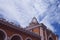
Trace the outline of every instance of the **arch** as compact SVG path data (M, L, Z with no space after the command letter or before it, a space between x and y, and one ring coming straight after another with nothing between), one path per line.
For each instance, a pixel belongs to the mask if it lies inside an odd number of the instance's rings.
M33 40L29 37L28 37L24 40Z
M48 40L54 40L52 36L52 34L50 34L48 38Z
M13 34L10 38L10 40L23 40L21 35L17 34Z
M0 29L0 40L7 40L7 33L2 29Z

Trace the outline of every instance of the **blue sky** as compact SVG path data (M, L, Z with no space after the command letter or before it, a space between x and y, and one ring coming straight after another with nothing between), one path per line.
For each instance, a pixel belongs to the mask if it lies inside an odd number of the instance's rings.
M10 22L15 22L13 23L18 24L22 26L23 27L25 27L29 24L33 17L36 17L38 19L39 23L44 23L47 27L47 28L51 30L60 36L60 0L0 0L0 19L2 17L6 19L6 20Z

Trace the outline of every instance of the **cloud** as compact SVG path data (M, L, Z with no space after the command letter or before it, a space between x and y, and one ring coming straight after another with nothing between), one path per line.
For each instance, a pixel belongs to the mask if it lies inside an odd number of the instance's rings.
M17 21L22 25L26 26L28 23L32 18L33 17L35 16L36 17L41 14L46 10L47 6L46 4L45 4L40 0L41 1L37 0L0 0L0 14L2 14L3 14L5 19L7 19L11 21L12 20L16 20ZM46 6L45 7L45 5L46 5ZM2 12L3 13L1 13L1 12Z
M19 22L20 25L22 25L23 27L27 26L29 23L31 21L32 17L34 17L34 16L37 17L38 20L40 20L40 22L43 22L47 26L47 28L50 28L53 31L55 30L54 27L50 24L57 20L60 23L59 19L60 20L59 17L60 15L58 14L58 16L57 15L56 12L55 12L56 6L58 3L56 3L57 1L56 0L49 0L48 2L47 0L0 0L0 14L3 14L3 15L5 19L9 20L9 21L13 21L14 23L15 21ZM52 15L55 15L55 16L52 16ZM41 18L41 20L39 18ZM14 21L14 20L16 20ZM57 9L58 10L58 9ZM55 18L56 17L56 18ZM55 18L55 19L54 19Z
M54 32L56 32L57 31L54 26L50 25L56 22L59 24L60 24L60 20L59 15L60 17L60 10L59 12L60 8L59 6L60 4L58 0L54 0L56 1L51 1L54 3L48 2L46 2L50 4L45 12L41 15L38 16L40 17L38 17L40 22L44 23L47 27L48 28Z
M48 27L46 28L53 31L51 32L55 32L56 30L50 23L48 20L48 16L49 15L45 16L44 20L43 18L42 21L39 22L42 23Z

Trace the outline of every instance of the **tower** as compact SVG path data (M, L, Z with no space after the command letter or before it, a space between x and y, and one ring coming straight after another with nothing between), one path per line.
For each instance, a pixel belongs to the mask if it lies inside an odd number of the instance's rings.
M26 29L27 30L28 30L40 36L41 36L41 40L58 40L58 36L51 31L52 30L47 29L47 27L42 23L38 23L37 19L34 17L33 18L29 25Z

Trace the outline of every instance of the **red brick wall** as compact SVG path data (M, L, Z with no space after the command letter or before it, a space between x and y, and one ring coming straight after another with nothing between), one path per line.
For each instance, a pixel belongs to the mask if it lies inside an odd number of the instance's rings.
M52 32L51 31L51 30L46 29L42 27L42 29L40 31L40 27L35 27L37 28L33 28L32 31L32 32L36 33L41 36L43 33L44 39L45 40L49 40L49 37L51 37L54 39L52 40L58 40L55 38L59 38ZM39 32L41 31L41 33ZM42 32L42 30L43 30L43 31ZM52 36L50 36L50 35L51 35Z
M36 33L36 34L40 35L40 29L41 28L37 27L33 29L32 28L32 32Z
M23 40L24 40L28 37L29 37L33 40L41 40L37 38L36 38L33 36L22 32L18 30L17 30L5 25L1 25L3 26L0 26L0 29L4 30L7 34L7 35L9 38L14 34L20 34L22 36Z

